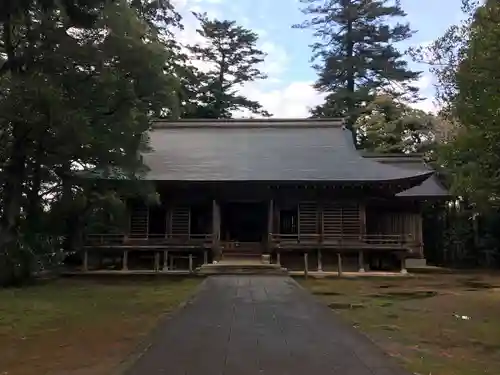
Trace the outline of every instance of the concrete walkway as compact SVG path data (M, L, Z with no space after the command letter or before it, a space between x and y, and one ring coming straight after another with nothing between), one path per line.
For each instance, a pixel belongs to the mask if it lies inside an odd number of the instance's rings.
M270 276L213 276L205 281L199 294L181 311L159 327L152 344L126 374L131 375L156 375L160 374L179 375L322 375L328 374L347 375L410 375L394 365L393 361L355 329L340 321L329 308L316 301L314 297L301 288L290 277Z

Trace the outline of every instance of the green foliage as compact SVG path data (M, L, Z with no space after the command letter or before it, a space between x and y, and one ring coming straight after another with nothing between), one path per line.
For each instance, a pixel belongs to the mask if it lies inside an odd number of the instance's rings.
M239 88L246 83L266 78L266 75L261 72L258 67L264 60L265 54L256 47L258 35L252 31L239 26L233 21L209 20L205 14L194 13L200 23L198 33L203 39L203 43L187 46L196 60L206 65L206 68L196 70L191 77L192 85L196 88L190 90L191 96L187 102L184 117L207 118L231 118L234 112L248 112L267 116L269 115L258 102L253 101L238 93Z
M12 2L0 19L0 34L2 54L0 84L0 135L2 169L1 173L0 262L4 267L0 272L9 276L5 282L12 282L32 272L32 267L37 261L42 243L53 244L53 254L61 248L60 235L75 245L85 212L92 212L94 205L102 205L112 197L103 193L97 198L91 194L102 190L74 184L73 171L110 167L132 177L144 167L138 154L147 147L143 134L149 128L151 119L166 114L175 117L179 88L179 80L164 67L173 65L178 57L168 38L167 27L178 27L178 17L168 1L134 1L119 0L112 2L105 1L67 2ZM113 185L114 196L122 196L127 184ZM81 5L78 10L70 9L74 4ZM52 226L43 224L50 217ZM157 25L163 19L163 29Z
M393 5L387 5L387 1L343 0L301 0L306 6L302 12L313 17L299 25L293 26L300 28L313 28L315 37L320 40L312 45L314 66L319 75L315 88L327 93L325 103L312 110L312 115L316 117L347 117L349 126L353 127L356 120L363 111L366 104L372 101L377 92L385 92L397 97L413 96L418 90L410 84L419 78L420 73L409 70L406 62L396 47L396 43L406 40L413 35L408 23L388 23L389 19L406 17L405 13L397 2Z
M500 83L500 76L497 65L500 58L500 5L494 1L487 1L484 6L479 7L476 11L469 31L470 39L455 75L456 94L451 102L461 127L452 140L443 146L441 156L441 163L449 170L452 181L452 187L456 193L468 197L481 210L488 210L490 206L499 207L498 197L500 193L500 178L497 173L500 168L500 124L497 113L500 106L500 96L498 92L498 87Z
M486 1L481 6L479 1L471 0L464 0L462 9L466 16L464 20L448 29L443 36L434 41L430 46L413 50L412 55L419 61L429 63L431 72L437 77L437 98L441 108L441 115L447 119L441 122L442 128L435 134L440 143L436 150L437 159L435 164L445 178L453 193L459 196L460 206L447 210L445 224L442 229L431 229L439 232L442 237L441 257L443 262L449 265L480 266L497 266L499 258L500 240L497 234L500 182L498 175L500 164L498 144L500 140L500 136L497 112L500 107L500 97L498 92L499 76L497 66L500 55L500 27L500 7L497 1Z
M408 153L412 152L423 153L429 150L434 142L434 133L435 125L438 120L435 116L413 108L386 95L382 95L376 97L366 108L365 114L359 117L355 125L357 132L360 148L380 153Z

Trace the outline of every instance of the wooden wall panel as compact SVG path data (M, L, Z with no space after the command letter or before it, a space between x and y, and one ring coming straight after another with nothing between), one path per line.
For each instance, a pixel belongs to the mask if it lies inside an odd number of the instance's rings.
M397 234L407 236L409 236L408 240L421 244L422 240L422 218L420 212L398 211L375 212L371 211L369 214L369 221L370 233L389 234Z

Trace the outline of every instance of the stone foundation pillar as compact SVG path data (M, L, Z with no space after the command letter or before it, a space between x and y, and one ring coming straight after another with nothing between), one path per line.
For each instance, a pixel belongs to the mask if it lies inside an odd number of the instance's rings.
M343 272L342 269L342 258L340 253L337 253L337 257L338 265L337 263L338 269L338 276L341 276Z
M322 265L323 267L322 260L322 254L320 249L318 249L317 258L317 270L318 272L322 272L323 270Z
M364 261L364 255L363 251L359 251L358 256L358 272L365 272Z
M122 270L126 271L127 269L128 271L128 250L124 250L122 261Z

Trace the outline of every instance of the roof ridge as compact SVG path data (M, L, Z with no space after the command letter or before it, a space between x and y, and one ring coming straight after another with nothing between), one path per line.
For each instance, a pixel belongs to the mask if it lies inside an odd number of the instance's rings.
M422 158L426 155L423 153L389 153L375 152L360 150L360 154L365 158L378 159L399 159L397 158L406 159L417 159Z
M260 119L185 119L175 120L161 119L153 120L152 129L183 128L270 128L290 128L313 127L323 128L327 127L336 128L342 128L345 124L344 119L338 118L317 118L319 119L305 118L298 119L286 118L282 119L278 118L264 118Z

